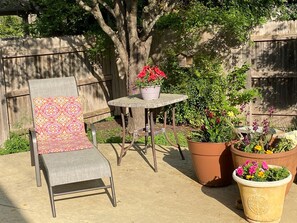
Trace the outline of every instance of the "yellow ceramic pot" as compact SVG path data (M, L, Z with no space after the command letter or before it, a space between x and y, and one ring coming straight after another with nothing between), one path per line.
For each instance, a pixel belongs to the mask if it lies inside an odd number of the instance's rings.
M287 185L291 180L292 176L291 174L286 178L282 180L270 182L258 182L246 180L236 176L236 170L234 170L232 175L234 180L237 182L239 189L242 203L244 211L247 221L255 223L256 222L275 223L280 221L282 214L285 195ZM277 167L276 165L272 167Z

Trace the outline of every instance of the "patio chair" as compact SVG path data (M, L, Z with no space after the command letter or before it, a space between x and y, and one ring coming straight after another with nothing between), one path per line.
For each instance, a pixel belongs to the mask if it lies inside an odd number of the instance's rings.
M29 129L31 160L31 164L35 166L36 182L38 187L41 186L41 180L40 171L42 168L48 187L53 218L56 217L55 202L55 196L97 189L104 189L111 199L114 207L116 204L116 198L113 179L112 172L109 162L97 148L95 127L91 125L93 141L91 144L86 135L83 119L82 108L77 88L75 77L64 77L62 78L38 79L28 81L32 108L33 124L34 129ZM70 185L75 185L75 183L81 183L86 184L99 181L95 187L84 189L80 188L74 191L61 192L61 186ZM108 186L103 182L103 178L109 179ZM112 195L110 196L108 188L111 190Z

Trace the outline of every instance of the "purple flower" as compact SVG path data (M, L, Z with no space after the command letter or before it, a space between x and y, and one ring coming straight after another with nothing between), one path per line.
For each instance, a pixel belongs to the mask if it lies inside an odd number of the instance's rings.
M240 107L240 111L241 113L245 110L246 104L242 104Z
M252 126L254 131L257 131L259 126L258 125L258 120L256 120L258 119L254 120Z
M243 139L244 144L247 145L251 142L250 141L247 135L245 135Z
M268 120L266 119L264 119L262 123L263 125L263 134L268 134L269 132L269 128L270 130L269 126L270 124Z
M262 167L265 171L266 170L269 168L267 163L268 162L264 161L262 163Z
M268 108L268 109L269 116L273 116L271 115L275 112L275 108L272 106Z

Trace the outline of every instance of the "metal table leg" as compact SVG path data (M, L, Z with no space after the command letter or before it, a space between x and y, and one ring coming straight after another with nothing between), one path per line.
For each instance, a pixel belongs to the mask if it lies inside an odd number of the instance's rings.
M166 140L173 146L177 147L181 156L182 160L185 160L185 158L182 152L179 142L178 137L176 132L175 117L175 104L173 104L172 115L172 119L173 131L176 143L177 144L172 143L166 133L167 113L165 109L164 113L164 117L163 130Z
M135 133L133 133L133 135L132 142L126 147L125 148L126 134L126 126L125 121L124 108L122 107L120 107L121 113L122 129L122 135L123 133L122 141L121 150L119 158L117 163L118 165L119 166L120 166L122 158L126 153L128 149L130 149L133 144L134 144L135 138Z
M152 150L154 165L154 171L157 172L158 172L157 163L156 153L155 146L155 142L154 135L155 137L154 124L154 119L153 115L154 116L152 111L148 110L149 115L150 119L150 134L151 138Z

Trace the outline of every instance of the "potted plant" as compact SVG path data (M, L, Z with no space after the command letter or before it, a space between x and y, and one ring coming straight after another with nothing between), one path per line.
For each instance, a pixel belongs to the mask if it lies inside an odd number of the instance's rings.
M237 138L233 124L237 122L236 116L239 112L238 104L247 103L253 99L257 94L256 90L246 88L246 73L249 67L245 65L240 68L236 68L227 74L224 73L221 68L213 69L208 69L212 66L208 66L204 69L194 69L194 73L197 79L195 83L194 87L189 88L191 92L195 92L195 96L188 100L189 105L185 107L186 112L186 118L188 118L191 125L196 129L189 134L188 139L188 146L191 153L193 166L199 183L208 186L225 186L232 183L232 171L234 170L229 146L231 141Z
M233 115L231 112L227 113L224 111L211 111L206 109L202 124L199 130L192 131L188 137L188 147L191 153L193 166L199 183L206 186L226 186L232 183L232 171L234 170L231 153L229 148L232 140L236 139L236 132L231 120Z
M294 131L286 133L276 133L276 131L269 126L271 122L269 118L262 121L262 127L259 126L259 122L255 120L250 127L245 127L245 131L242 135L241 140L231 145L231 150L234 166L238 166L244 164L248 160L263 161L265 160L271 164L276 165L283 166L289 169L293 177L291 181L288 186L286 193L288 193L289 190L296 174L297 158L297 131ZM272 115L274 109L270 109L270 118Z
M143 99L146 100L151 100L159 98L160 92L160 88L165 78L166 79L167 78L166 74L162 71L156 66L152 66L146 65L137 76L136 80L135 85L140 88L140 92Z
M243 165L239 166L236 170L234 170L232 175L234 180L237 182L239 189L244 211L247 221L252 222L279 222L281 218L285 196L286 189L287 185L291 180L292 176L290 172L287 168L279 166L271 165L267 165L267 161L260 162L252 161L246 161Z

